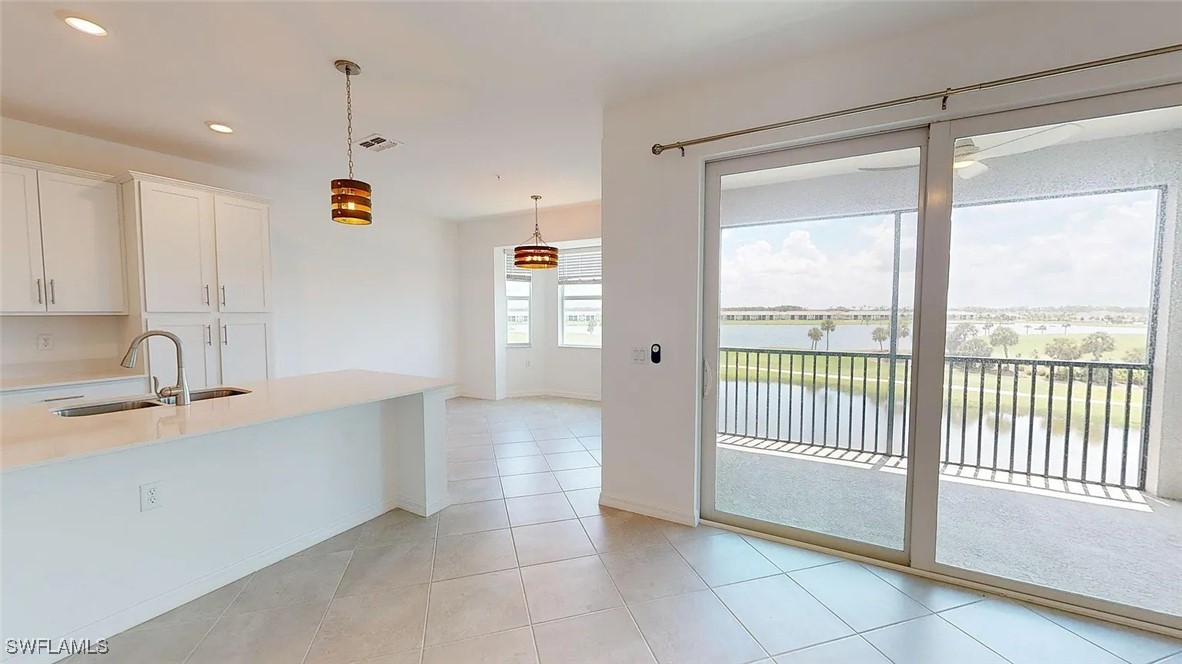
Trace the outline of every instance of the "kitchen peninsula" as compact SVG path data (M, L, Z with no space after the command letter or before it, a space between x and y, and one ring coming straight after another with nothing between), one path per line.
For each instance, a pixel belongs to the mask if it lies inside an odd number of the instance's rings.
M444 441L446 380L366 371L339 371L241 384L251 392L179 406L164 405L82 417L62 417L46 406L6 409L0 413L0 456L3 526L4 637L102 638L131 627L396 507L427 517L448 505Z

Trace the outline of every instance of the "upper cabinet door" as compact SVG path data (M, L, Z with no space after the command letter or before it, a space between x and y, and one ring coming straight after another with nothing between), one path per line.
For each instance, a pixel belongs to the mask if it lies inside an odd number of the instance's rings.
M122 313L126 311L126 296L123 245L119 211L117 186L113 183L41 171L38 177L45 279L47 284L48 311L56 313Z
M187 188L150 182L139 182L139 194L146 310L150 312L207 312L213 309L215 282L213 196L209 193Z
M0 194L0 277L0 313L46 312L40 219L37 188L37 170L2 164L2 190Z
M270 263L268 205L225 196L217 195L214 200L218 286L218 304L220 312L267 312L269 307Z

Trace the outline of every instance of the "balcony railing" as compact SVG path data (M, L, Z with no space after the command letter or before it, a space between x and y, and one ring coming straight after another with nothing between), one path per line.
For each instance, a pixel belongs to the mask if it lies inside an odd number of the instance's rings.
M1147 426L1150 402L1151 370L1149 364L949 356L945 362L941 459L948 465L1136 489L1144 489L1148 451ZM733 348L722 348L720 355L718 432L724 434L901 457L907 457L911 356L882 353Z

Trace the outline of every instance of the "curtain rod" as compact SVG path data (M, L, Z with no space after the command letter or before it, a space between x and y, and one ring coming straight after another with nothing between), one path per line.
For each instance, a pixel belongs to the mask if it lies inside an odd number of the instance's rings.
M1158 48L1071 65L959 87L952 87L939 91L881 102L790 120L665 144L655 143L650 150L657 156L670 149L680 149L683 157L686 147L762 132L830 119L936 99L942 99L942 110L946 110L948 97L971 92L975 92L1068 74L1182 51L1182 43Z

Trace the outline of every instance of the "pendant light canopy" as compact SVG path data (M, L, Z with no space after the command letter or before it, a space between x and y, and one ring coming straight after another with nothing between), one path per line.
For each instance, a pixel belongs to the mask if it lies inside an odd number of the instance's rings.
M558 266L558 249L547 244L542 238L538 224L538 202L542 197L538 195L531 196L535 205L535 229L533 235L528 239L526 244L515 247L514 252L514 265L519 268L530 269L552 269Z
M331 180L331 208L332 219L336 222L349 225L368 225L372 223L371 186L367 183L353 178L351 84L351 77L361 74L360 66L348 60L336 60L335 67L346 76L347 153L348 161L348 178Z

